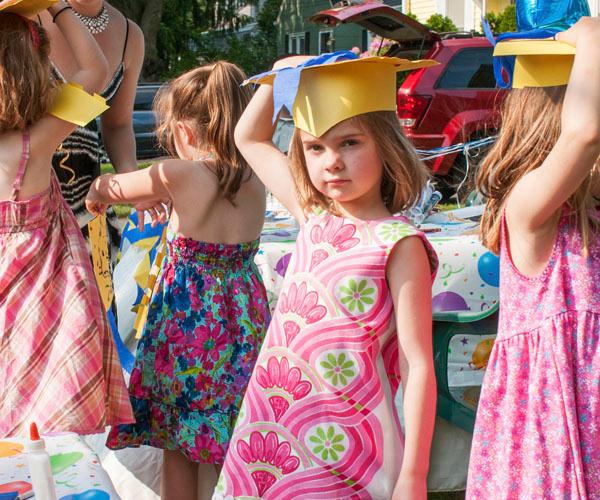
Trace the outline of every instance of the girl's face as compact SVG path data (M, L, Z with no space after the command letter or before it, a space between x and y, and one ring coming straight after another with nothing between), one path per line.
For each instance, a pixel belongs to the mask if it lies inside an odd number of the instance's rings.
M327 197L335 201L342 209L344 204L358 206L377 206L382 204L381 195L381 186L383 171L383 165L379 156L374 139L369 133L351 120L345 120L332 128L322 136L318 138L304 131L300 131L300 137L309 177L316 189Z

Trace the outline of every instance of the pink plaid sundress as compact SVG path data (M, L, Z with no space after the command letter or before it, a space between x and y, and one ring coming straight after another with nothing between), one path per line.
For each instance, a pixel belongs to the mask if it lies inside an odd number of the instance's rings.
M582 250L582 240L574 220L565 208L561 217L553 250L546 268L537 278L524 277L513 264L508 246L506 225L503 229L500 264L500 310L498 334L486 371L476 422L470 461L467 494L467 499L600 499L600 239L597 234L592 234L587 257Z
M51 185L44 191L24 200L19 200L18 196L29 155L29 136L26 131L23 135L23 151L11 198L0 203L0 438L25 434L30 422L35 421L42 431L72 431L82 434L103 432L106 425L132 422L133 418L126 387L82 235L72 213L62 198L56 178L52 173Z

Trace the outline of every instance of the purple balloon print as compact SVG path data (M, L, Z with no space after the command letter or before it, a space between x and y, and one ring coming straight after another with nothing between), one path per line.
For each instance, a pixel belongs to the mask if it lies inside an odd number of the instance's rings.
M284 277L291 258L291 253L286 253L286 254L282 256L279 260L276 265L275 270L280 276Z
M470 310L470 309L463 297L453 292L442 292L432 297L432 311L436 312L459 311Z

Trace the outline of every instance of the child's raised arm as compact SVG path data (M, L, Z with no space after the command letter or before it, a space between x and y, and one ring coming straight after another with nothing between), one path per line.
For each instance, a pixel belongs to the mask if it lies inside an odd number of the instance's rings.
M108 64L100 48L86 27L78 20L70 6L64 0L50 6L48 11L68 43L73 49L77 69L70 80L80 85L89 93L95 93L101 90L108 72ZM34 126L49 149L54 150L58 144L75 129L75 125L50 115L46 115Z
M287 157L279 151L272 141L274 130L272 119L274 109L273 104L273 86L264 83L258 89L239 120L235 130L235 143L251 167L265 185L273 194L294 216L302 224L304 220L304 216L297 197L295 184L290 171ZM278 65L282 67L286 60L281 60Z
M417 237L408 237L399 242L390 255L386 275L394 305L400 356L400 366L403 389L403 404L405 427L405 441L401 472L391 500L421 499L425 500L427 496L426 480L429 467L429 458L434 425L437 392L433 362L431 295L431 271L428 257L422 241Z
M600 154L600 59L597 54L600 43L600 19L587 17L581 19L571 28L557 35L557 40L576 46L576 54L562 109L561 132L558 140L541 167L526 174L515 186L508 198L506 206L507 219L511 228L524 233L548 233L549 225L556 224L556 213L590 173Z

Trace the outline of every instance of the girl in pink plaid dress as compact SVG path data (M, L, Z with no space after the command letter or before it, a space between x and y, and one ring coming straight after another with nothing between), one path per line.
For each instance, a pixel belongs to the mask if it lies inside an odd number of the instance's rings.
M0 11L0 369L0 438L23 434L33 420L45 431L71 431L84 434L104 431L104 426L133 421L126 388L85 245L74 216L64 201L51 165L52 154L64 138L72 132L75 125L49 114L57 89L50 79L49 46L45 31L35 23L19 15ZM65 2L58 2L48 9L71 46L77 48L75 81L88 91L96 91L103 85L106 74L106 62L92 37Z
M476 421L468 478L467 499L600 499L600 283L600 242L598 200L600 189L597 167L600 150L600 61L596 54L600 43L600 18L584 18L570 29L557 35L557 39L577 47L568 87L525 88L512 90L504 105L502 130L496 144L481 167L478 186L489 199L482 221L483 241L490 249L500 253L500 312L498 334L487 368Z

